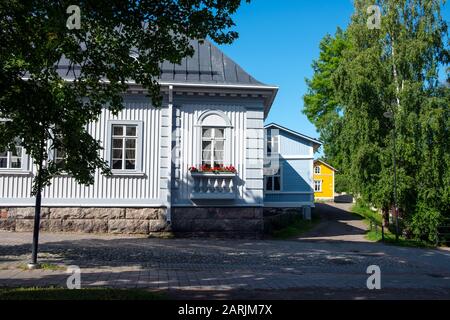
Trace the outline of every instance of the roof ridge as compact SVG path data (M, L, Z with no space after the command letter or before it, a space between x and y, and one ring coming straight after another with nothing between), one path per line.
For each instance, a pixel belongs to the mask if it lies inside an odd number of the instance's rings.
M299 136L313 141L321 145L324 143L318 139L314 138L296 131L283 126L278 124L274 122L272 122L264 126L265 129L271 126L275 126L282 130L286 131Z

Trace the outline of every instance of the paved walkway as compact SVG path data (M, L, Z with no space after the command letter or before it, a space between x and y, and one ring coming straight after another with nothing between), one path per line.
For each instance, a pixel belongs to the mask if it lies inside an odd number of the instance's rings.
M301 241L225 240L149 239L136 237L59 234L41 234L40 261L62 266L76 265L81 268L81 287L101 287L144 288L155 290L176 290L178 297L252 297L291 298L296 297L329 298L329 294L336 298L407 297L450 298L450 251L395 247L373 243L342 241ZM24 270L19 267L29 260L31 234L0 232L0 286L65 286L68 275L64 270ZM381 267L382 290L377 292L366 290L367 275L366 270L369 265L377 265ZM333 295L333 292L345 292L346 295ZM235 292L248 292L242 296Z
M349 212L353 204L349 203L317 203L314 212L319 215L321 220L317 226L308 232L302 235L299 239L313 241L340 241L363 242L369 242L365 237L367 226L362 219L357 216L350 213Z

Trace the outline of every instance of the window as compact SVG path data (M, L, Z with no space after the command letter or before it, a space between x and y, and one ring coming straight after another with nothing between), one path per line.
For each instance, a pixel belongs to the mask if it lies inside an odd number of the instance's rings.
M206 166L213 167L224 165L225 136L225 128L208 128L202 127L202 165Z
M138 146L138 125L136 124L131 125L113 124L112 127L111 154L112 170L135 170L138 168L137 165L138 160L137 156Z
M271 156L273 154L277 154L279 153L278 146L278 137L280 136L276 135L272 136L273 135L267 135L267 145L266 152L268 156Z
M320 174L321 173L321 169L320 166L315 166L314 171L315 174Z
M321 192L322 190L322 180L314 180L314 191L317 192Z
M277 172L274 175L268 176L265 177L265 187L266 191L273 191L271 192L281 191L281 168L278 168Z
M58 168L63 168L64 166L64 162L66 157L66 153L64 149L65 148L60 147L54 149L54 156L53 160L55 164Z
M6 150L2 152L0 152L0 169L20 169L24 167L23 160L23 151L24 151L22 146L20 146L20 140L16 138L14 142L15 146L15 147L12 151L8 151Z
M62 169L63 169L65 160L67 155L65 150L61 145L62 136L59 134L55 133L54 138L51 145L53 153L52 154L52 159L51 159L55 164L57 168Z

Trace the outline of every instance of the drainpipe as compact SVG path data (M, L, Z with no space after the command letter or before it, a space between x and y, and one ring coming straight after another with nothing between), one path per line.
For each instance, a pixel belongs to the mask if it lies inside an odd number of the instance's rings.
M172 181L173 168L172 164L173 132L173 85L169 85L168 102L169 125L170 139L170 149L168 154L169 172L168 183L167 202L167 206L166 221L169 226L171 223L171 203Z

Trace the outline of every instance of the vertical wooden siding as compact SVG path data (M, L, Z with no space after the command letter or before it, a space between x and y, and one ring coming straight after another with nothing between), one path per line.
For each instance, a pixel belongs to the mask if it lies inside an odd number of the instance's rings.
M160 150L162 130L161 123L163 109L156 109L151 107L149 99L142 96L130 96L125 98L125 107L117 116L113 116L108 110L104 109L98 121L89 125L88 129L94 138L103 142L103 146L109 145L107 136L109 120L136 120L143 121L143 142L142 154L143 158L142 169L144 176L120 176L104 177L98 170L95 174L95 183L90 186L81 185L68 175L63 175L53 179L51 186L45 188L43 194L44 203L53 204L81 205L85 203L91 205L113 204L120 205L121 200L128 200L127 204L135 199L137 205L147 202L153 202L157 203L160 196ZM0 174L0 204L19 202L24 205L32 202L31 193L32 181L36 168L32 168L32 175L20 175ZM101 150L102 157L106 156L106 150Z

